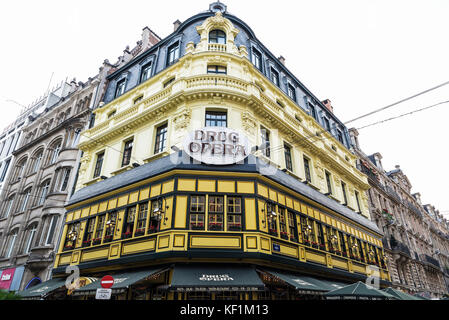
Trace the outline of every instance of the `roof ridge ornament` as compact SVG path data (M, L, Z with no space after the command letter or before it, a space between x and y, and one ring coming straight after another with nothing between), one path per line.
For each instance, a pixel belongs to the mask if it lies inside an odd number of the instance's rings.
M209 5L209 10L212 12L218 13L219 11L222 14L227 12L227 6L223 3L218 0L219 1L214 2Z

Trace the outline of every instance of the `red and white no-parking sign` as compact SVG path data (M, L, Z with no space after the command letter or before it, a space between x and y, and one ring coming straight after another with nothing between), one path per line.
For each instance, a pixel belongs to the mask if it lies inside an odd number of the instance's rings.
M108 275L102 278L100 283L102 287L103 288L108 289L112 287L114 283L114 278L112 276L108 276Z

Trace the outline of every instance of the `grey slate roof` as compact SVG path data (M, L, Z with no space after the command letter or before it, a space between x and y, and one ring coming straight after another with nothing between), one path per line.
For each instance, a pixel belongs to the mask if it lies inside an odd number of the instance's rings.
M98 196L158 175L174 170L189 170L212 171L238 172L257 173L263 175L272 180L299 193L304 196L354 221L379 234L383 234L374 222L373 222L335 201L304 183L278 169L271 168L270 175L265 175L266 169L266 164L256 157L251 155L245 160L245 163L222 166L217 166L195 163L192 162L188 156L180 153L162 158L115 176L81 189L74 194L69 201L68 205L72 205L88 199L94 196Z

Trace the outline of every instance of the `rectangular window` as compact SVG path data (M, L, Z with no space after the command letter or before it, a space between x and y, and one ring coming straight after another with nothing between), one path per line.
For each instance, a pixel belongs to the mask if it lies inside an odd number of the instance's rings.
M241 217L242 213L242 202L241 198L237 197L228 197L227 200L227 223L228 231L241 231L242 229L242 221Z
M164 89L165 88L169 86L169 85L175 81L176 77L174 77L170 79L163 84Z
M163 211L162 213L163 207L163 200L161 199L157 199L153 201L152 200L151 207L150 217L149 228L148 233L150 234L159 232L160 230L160 223L162 219L163 215Z
M357 241L359 252L359 256L362 262L365 262L364 245L360 240L361 239L357 239Z
M120 96L124 93L125 89L126 79L123 79L118 82L117 81L117 85L115 93L115 98L119 97Z
M263 127L261 127L261 131L262 149L262 154L267 157L270 158L271 153L270 150L270 132L266 129Z
M307 105L309 106L310 114L316 121L317 117L317 116L315 107L310 103Z
M215 65L209 65L207 68L207 73L210 74L227 74L227 68L223 66Z
M108 219L105 225L105 232L104 243L112 241L114 234L116 225L117 217L117 212L115 211L112 212L108 214Z
M218 112L206 111L206 116L205 121L206 127L227 127L227 113L225 112Z
M357 191L355 191L355 195L358 211L358 213L361 213L361 209L359 197L359 192Z
M311 245L315 243L315 235L314 224L313 220L310 219L306 217L301 216L301 225L302 231L303 243L310 246Z
M0 178L0 182L3 182L4 180L9 167L11 159L8 159L4 164L2 173Z
M93 241L93 245L95 245L100 244L102 239L105 225L106 217L106 215L104 214L98 217L96 226L95 235Z
M271 77L271 81L277 86L279 86L279 73L273 68L270 69Z
M126 210L125 219L122 235L123 238L128 238L132 237L136 215L136 206L131 206L133 207L130 207Z
M148 203L143 203L139 205L139 209L138 213L136 230L135 234L136 236L140 236L145 234L146 223L148 214Z
M286 219L285 213L285 209L283 208L278 207L279 225L280 237L286 240L288 240L287 222Z
M310 160L306 157L303 158L304 163L305 177L307 182L310 183L312 182L310 167Z
M90 129L94 127L95 123L95 115L96 114L92 113L89 120L89 124L88 129Z
M51 219L47 235L45 242L46 245L50 245L52 243L54 234L57 224L58 220L58 216L52 216Z
M122 167L130 164L132 151L133 145L133 140L130 140L125 143L123 155L122 162Z
M104 152L103 152L99 154L98 153L97 158L94 172L94 176L93 177L95 178L100 176L103 162L104 158Z
M80 233L80 222L72 224L68 227L68 229L64 246L64 249L69 250L71 250L75 248L76 242Z
M88 246L90 246L94 235L95 222L96 218L92 218L88 220L83 243L83 247Z
M323 231L323 227L321 223L316 222L317 230L317 240L319 248L319 249L324 250L326 249L325 244L325 240Z
M288 84L288 94L291 99L296 102L296 91L294 86L290 84Z
M343 255L344 256L346 257L347 256L346 243L344 234L340 231L338 232L340 240L341 251Z
M326 181L327 182L328 194L329 195L333 194L332 190L331 179L331 174L327 171L325 171Z
M261 55L258 51L253 48L252 51L252 62L256 68L262 71L262 66L261 62L262 60Z
M33 226L31 230L29 230L29 234L28 239L25 250L25 253L29 253L31 249L33 241L35 236L36 230L36 226Z
M287 214L288 220L288 224L290 241L294 241L297 242L296 221L296 214L292 212L289 211Z
M151 62L147 64L142 68L141 75L141 82L143 82L147 80L151 77L152 69L152 62Z
M191 196L190 201L190 229L193 230L204 230L205 226L204 224L205 220L205 196Z
M63 192L67 189L69 178L70 178L71 168L64 168L62 177L61 182L60 191Z
M343 205L347 205L348 204L347 197L346 189L346 185L342 180L341 182L341 186L343 195L343 199L344 201Z
M208 229L212 231L223 231L224 229L224 197L216 196L209 196L208 205Z
M159 126L156 131L156 136L154 153L156 154L160 153L164 151L166 146L167 134L168 127L167 124L166 124Z
M338 129L337 130L337 137L338 141L342 144L344 144L343 135L342 131Z
M179 42L176 42L168 48L167 55L167 65L170 65L174 63L179 59L180 55L180 49Z
M326 228L328 247L329 247L329 251L332 253L340 254L340 251L338 245L338 241L337 232L335 229L328 226Z
M292 172L293 171L292 162L291 151L291 147L289 145L285 144L284 145L284 151L285 159L286 169Z
M328 119L325 117L323 117L324 128L328 131L330 132L330 124L329 119Z
M268 226L268 230L270 235L278 236L277 223L277 218L276 207L275 205L271 203L267 203L267 214Z

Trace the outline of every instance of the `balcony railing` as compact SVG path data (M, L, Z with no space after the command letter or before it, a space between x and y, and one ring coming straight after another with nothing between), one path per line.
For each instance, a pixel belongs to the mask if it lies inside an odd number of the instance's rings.
M409 249L408 246L403 243L393 239L391 240L390 241L391 249L400 253L402 253L410 257L411 257L411 254Z
M427 263L431 264L439 269L440 269L440 265L439 261L432 257L426 254L421 254L420 256L420 260Z
M226 52L227 50L227 46L226 44L210 43L209 42L208 49L209 51L213 51Z
M406 204L408 208L416 214L420 216L421 218L422 216L422 214L420 210L410 202L408 201L406 201Z

